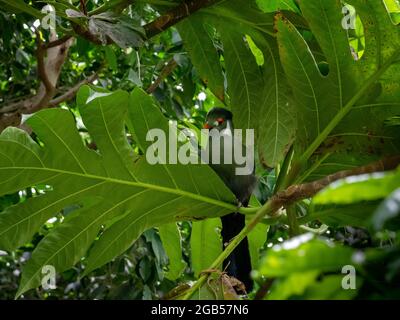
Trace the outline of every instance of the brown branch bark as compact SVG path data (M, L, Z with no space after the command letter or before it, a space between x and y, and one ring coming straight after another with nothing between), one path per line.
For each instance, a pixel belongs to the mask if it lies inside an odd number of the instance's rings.
M54 93L55 88L54 84L51 82L47 74L45 63L45 55L47 50L45 49L44 49L39 32L36 32L37 46L37 70L39 79L41 80L45 87L46 91L50 94Z
M63 44L72 38L72 36L68 35L62 37L61 38L54 41L52 41L48 43L43 44L43 48L46 49L47 49L59 46L59 45Z
M177 62L173 59L171 59L164 67L161 71L161 72L158 78L150 85L146 91L149 94L153 93L158 87L173 71L177 66Z
M58 46L50 48L46 50L47 54L46 60L42 62L40 58L38 59L38 74L39 78L42 82L39 88L38 94L34 98L31 104L25 104L21 111L26 114L31 114L43 108L47 105L57 92L56 89L62 66L64 64L68 54L69 49L73 41L71 39ZM54 41L58 39L54 32L50 37L50 41ZM40 44L38 47L38 52L44 51Z
M148 39L153 37L179 22L185 18L196 12L201 9L208 7L222 0L185 0L181 4L167 12L152 22L144 26L145 32Z
M84 0L80 0L80 6L81 10L84 14L85 15L87 16L87 13L86 4Z
M98 79L98 72L97 72L85 79L80 82L63 94L53 99L48 103L48 107L55 107L61 103L69 100L73 99L80 88L83 85L91 83L97 79Z

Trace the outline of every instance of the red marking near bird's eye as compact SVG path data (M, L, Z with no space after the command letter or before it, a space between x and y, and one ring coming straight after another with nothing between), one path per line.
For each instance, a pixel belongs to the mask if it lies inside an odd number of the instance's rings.
M220 125L221 124L225 121L223 118L218 118L217 121Z

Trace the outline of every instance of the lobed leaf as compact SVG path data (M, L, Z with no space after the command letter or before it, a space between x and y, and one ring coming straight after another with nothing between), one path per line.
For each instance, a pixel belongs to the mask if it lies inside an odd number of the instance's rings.
M0 137L0 194L6 194L37 185L51 185L51 191L9 208L0 214L0 248L8 250L14 250L30 239L43 223L67 206L78 205L81 209L63 224L50 232L33 252L32 257L24 267L19 294L40 284L40 269L44 263L54 265L59 273L72 266L86 251L98 233L104 228L100 238L94 243L87 261L86 272L97 268L125 251L144 230L176 220L218 216L231 212L236 208L233 195L212 169L205 165L149 165L144 157L136 155L127 140L125 125L128 121L128 106L132 109L129 120L141 142L147 130L154 126L167 127L168 119L158 117L159 123L150 123L157 108L152 99L137 99L147 95L137 88L132 95L120 90L113 93L95 92L85 86L79 94L80 109L83 121L99 151L88 150L83 144L71 113L65 110L50 109L39 112L27 121L40 140L40 145L19 129L11 128L4 131ZM94 197L97 201L89 207L85 204ZM143 118L134 118L137 113L143 113ZM143 119L147 126L143 127Z

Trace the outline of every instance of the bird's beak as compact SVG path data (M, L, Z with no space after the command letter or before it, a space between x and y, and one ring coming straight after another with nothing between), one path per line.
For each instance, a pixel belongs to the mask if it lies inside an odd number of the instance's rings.
M206 122L203 126L204 129L211 129L212 127Z

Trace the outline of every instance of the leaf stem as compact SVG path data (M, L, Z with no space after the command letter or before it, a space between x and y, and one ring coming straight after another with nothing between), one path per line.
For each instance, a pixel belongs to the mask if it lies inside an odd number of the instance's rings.
M280 170L278 176L273 192L274 194L279 191L282 190L284 179L287 174L293 155L293 151L294 151L293 145L291 145L291 146L285 157Z
M292 237L299 235L300 233L299 223L296 214L296 209L295 204L293 204L288 206L287 205L286 210L289 227L289 236Z

